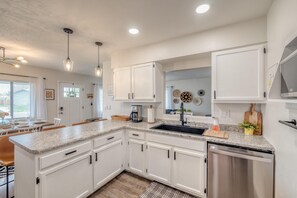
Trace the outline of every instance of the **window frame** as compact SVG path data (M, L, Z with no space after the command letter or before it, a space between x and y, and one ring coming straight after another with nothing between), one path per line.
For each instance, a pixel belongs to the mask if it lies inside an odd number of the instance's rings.
M10 104L9 111L10 109L9 116L10 118L8 119L21 119L31 117L32 115L31 108L32 110L32 89L31 82L29 81L8 79L1 79L0 77L0 82L8 82L10 85L10 97L9 95L10 100ZM26 83L30 86L30 90L29 95L30 95L29 114L27 117L19 117L15 118L14 115L14 83Z

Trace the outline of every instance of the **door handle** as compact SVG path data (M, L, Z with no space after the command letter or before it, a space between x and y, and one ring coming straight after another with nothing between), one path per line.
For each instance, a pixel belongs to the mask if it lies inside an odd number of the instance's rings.
M89 163L92 164L92 155L88 156L90 157L90 159Z
M270 163L274 162L273 161L273 160L269 158L265 158L261 156L255 156L246 154L242 154L237 152L228 151L220 149L210 148L209 150L214 153L228 156L233 157L234 157L250 160L256 161L260 161Z
M168 160L170 157L170 150L168 150Z
M111 140L115 138L113 137L109 137L111 138L107 138L107 140Z
M72 150L74 151L71 151L67 153L65 153L66 156L77 152L77 150Z

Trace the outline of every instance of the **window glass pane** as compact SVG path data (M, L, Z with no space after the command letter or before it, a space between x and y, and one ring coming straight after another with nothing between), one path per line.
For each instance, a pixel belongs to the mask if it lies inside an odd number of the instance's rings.
M29 83L19 82L14 82L13 85L13 117L16 118L25 117L29 117L30 115L30 85Z
M64 87L64 97L69 98L79 98L80 96L80 88Z
M11 114L10 109L10 82L6 81L0 81L0 111L6 112L9 113L9 116L6 117L10 117Z

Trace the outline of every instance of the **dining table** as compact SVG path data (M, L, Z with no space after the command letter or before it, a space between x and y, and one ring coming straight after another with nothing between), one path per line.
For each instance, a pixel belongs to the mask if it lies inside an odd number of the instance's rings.
M29 120L5 120L0 123L0 136L2 135L6 135L10 134L17 133L20 131L30 131L37 128L41 128L54 125L54 123L46 121L47 120L33 120L35 121Z

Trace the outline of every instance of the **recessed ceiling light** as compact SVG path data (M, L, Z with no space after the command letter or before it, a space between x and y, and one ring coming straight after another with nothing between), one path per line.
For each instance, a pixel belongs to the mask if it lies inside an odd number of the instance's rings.
M129 33L135 35L139 33L139 30L136 28L130 28L129 31Z
M14 64L15 69L16 68L20 68L20 65L18 64Z
M25 57L20 56L16 58L16 59L20 61L25 59L23 58Z
M199 6L196 8L196 13L201 14L205 13L210 9L210 5L206 4L203 4Z

